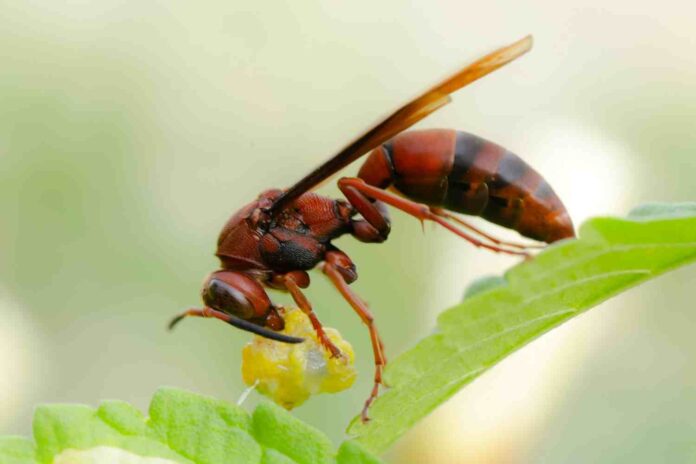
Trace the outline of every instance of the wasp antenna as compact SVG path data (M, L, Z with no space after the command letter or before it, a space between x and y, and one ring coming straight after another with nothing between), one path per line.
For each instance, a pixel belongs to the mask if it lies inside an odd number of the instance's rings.
M227 317L226 322L238 328L275 341L286 343L295 344L304 342L304 338L294 337L282 334L250 322L232 315L226 315Z
M171 331L180 321L189 316L195 317L214 318L219 319L239 329L279 342L295 344L304 342L304 338L295 337L282 334L240 318L231 314L225 313L207 307L203 309L190 309L172 319L168 326Z
M168 330L171 331L175 328L176 325L186 317L187 317L188 313L189 312L185 312L173 318L169 323L167 327Z

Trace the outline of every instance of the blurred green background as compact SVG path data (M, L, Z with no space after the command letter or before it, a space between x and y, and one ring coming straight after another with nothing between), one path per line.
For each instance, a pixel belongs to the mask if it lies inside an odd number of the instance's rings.
M155 388L170 384L236 402L244 387L239 374L240 350L250 336L213 321L191 320L169 335L164 328L171 315L197 303L201 279L218 265L213 255L216 236L229 215L264 189L289 185L381 116L467 61L532 32L537 42L531 54L456 95L454 103L423 122L419 127L452 127L477 133L517 152L545 175L565 202L577 225L588 216L624 213L645 201L683 201L695 199L696 7L685 2L583 1L462 1L147 2L104 0L98 2L0 1L0 317L0 434L30 434L32 408L39 402L96 402L117 397L145 409ZM399 442L387 458L399 463L682 462L696 458L696 347L693 287L696 270L691 266L632 291L571 322L516 353L444 405ZM372 305L391 358L432 330L437 312L458 302L473 278L507 269L515 260L476 250L446 233L395 212L393 234L383 246L365 245L346 237L337 243L356 261L361 278L353 286ZM325 324L338 328L356 347L360 377L353 389L338 395L316 397L295 412L339 441L350 418L358 412L369 389L372 370L367 330L318 273L308 294ZM327 184L321 192L337 196L337 188Z

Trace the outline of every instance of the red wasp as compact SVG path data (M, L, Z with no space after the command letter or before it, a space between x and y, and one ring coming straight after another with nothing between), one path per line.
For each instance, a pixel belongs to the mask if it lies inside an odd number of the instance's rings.
M450 94L519 57L532 47L530 36L476 61L399 109L288 189L266 190L230 218L219 236L216 254L222 266L208 277L202 289L203 309L192 309L174 318L170 328L186 316L214 317L241 329L281 342L300 343L303 339L277 333L285 327L282 314L266 293L265 287L289 292L298 306L309 317L321 343L334 356L341 356L339 349L329 340L302 289L310 285L309 271L318 265L368 327L376 366L372 391L363 408L361 417L366 422L368 408L377 395L386 361L382 342L368 307L348 286L357 279L356 267L347 255L332 244L332 240L349 233L362 242L379 243L386 241L391 229L386 204L422 220L433 221L477 246L504 253L525 256L535 246L505 242L483 232L451 212L480 216L491 222L517 231L523 236L548 243L574 236L574 229L565 208L548 183L518 156L495 144L469 133L442 129L401 132L451 101ZM346 200L329 198L310 192L321 182L369 152L368 157L355 177L340 178L338 185Z

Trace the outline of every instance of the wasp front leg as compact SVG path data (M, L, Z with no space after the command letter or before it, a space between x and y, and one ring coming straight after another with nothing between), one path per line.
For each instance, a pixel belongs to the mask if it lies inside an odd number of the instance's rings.
M317 335L319 342L331 353L331 357L337 358L342 356L342 353L329 338L324 330L323 326L314 312L311 304L300 288L306 288L309 284L309 277L307 273L303 271L294 271L284 274L277 274L271 280L271 286L287 290L291 295L297 305L308 317Z

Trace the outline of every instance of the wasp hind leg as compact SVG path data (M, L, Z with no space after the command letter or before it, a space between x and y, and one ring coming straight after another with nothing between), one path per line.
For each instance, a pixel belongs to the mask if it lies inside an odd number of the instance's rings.
M528 258L531 256L527 251L516 249L512 249L485 242L468 233L460 228L450 223L447 218L442 217L432 211L429 206L404 198L374 186L368 184L363 180L359 178L341 178L338 183L339 187L344 191L349 188L353 188L367 197L390 205L422 221L429 220L439 224L477 247L484 248L501 253L515 255Z
M436 215L456 223L468 229L496 245L499 246L528 251L531 250L542 249L547 246L543 244L529 244L519 243L501 240L492 235L491 235L452 213L442 208L434 207L430 207L431 212Z
M341 186L339 182L339 187L346 198L355 209L364 218L361 220L352 220L352 235L362 242L369 243L382 243L387 239L390 232L391 225L388 211L385 204L379 201L374 202L358 190L351 186Z

